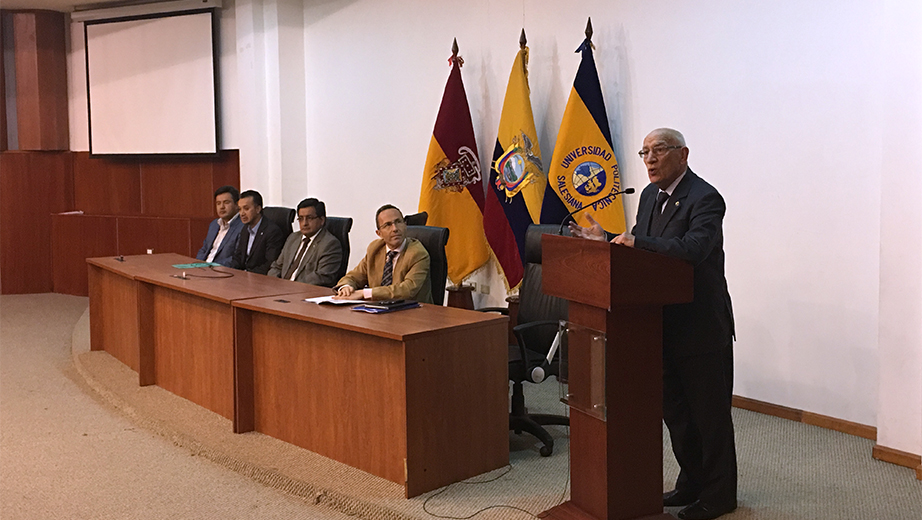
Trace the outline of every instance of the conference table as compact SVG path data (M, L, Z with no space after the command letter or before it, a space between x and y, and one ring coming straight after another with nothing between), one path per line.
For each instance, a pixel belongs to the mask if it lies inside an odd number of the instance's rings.
M343 306L305 302L305 298L330 294L330 289L229 269L176 269L173 265L196 261L176 254L130 256L125 258L88 258L92 349L106 351L138 372L140 385L154 384L232 420L235 433L258 431L403 485L407 498L508 465L507 317L427 304L418 308L383 314L368 314Z

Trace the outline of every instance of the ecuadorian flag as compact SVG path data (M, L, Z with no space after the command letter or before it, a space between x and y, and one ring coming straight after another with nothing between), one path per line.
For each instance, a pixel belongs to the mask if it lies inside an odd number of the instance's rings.
M453 283L457 284L489 260L490 254L483 227L484 195L481 170L469 107L460 72L463 60L457 56L456 43L453 55L449 61L452 67L445 89L430 143L422 180L419 210L429 212L427 225L450 228L450 238L446 247L448 266L448 276Z
M528 48L522 45L514 61L505 96L493 158L484 217L484 227L486 236L504 275L509 288L514 288L521 282L524 270L523 264L525 232L530 223L540 223L542 204L547 181L543 169L531 104L527 74Z
M582 57L564 114L548 174L548 182L570 212L590 206L577 215L577 222L585 227L589 224L586 215L590 214L607 231L620 234L626 230L623 204L620 198L601 200L605 197L621 189L621 181L612 141L598 75L594 61L591 41L587 37L576 52L580 52Z

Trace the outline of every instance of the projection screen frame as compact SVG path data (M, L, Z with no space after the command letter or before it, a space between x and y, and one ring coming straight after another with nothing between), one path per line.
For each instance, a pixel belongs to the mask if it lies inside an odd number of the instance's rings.
M198 157L207 158L218 156L222 151L220 147L221 139L220 69L219 58L220 47L218 7L205 7L207 8L182 10L87 20L84 23L84 39L86 78L87 113L89 152L91 157L102 158L130 158L134 159L153 158L161 159ZM214 92L214 152L172 152L104 153L94 152L92 122L92 110L90 68L90 52L87 27L94 25L201 14L210 13L211 27L211 41L212 73Z

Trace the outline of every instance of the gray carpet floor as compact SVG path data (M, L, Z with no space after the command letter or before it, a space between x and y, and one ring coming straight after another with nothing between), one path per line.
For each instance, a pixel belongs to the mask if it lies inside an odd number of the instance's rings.
M467 517L484 509L476 519L525 519L567 498L567 428L552 427L556 444L554 456L543 458L537 455L537 443L528 436L510 434L511 466L410 500L402 499L402 487L257 433L233 435L227 420L156 387L137 388L135 374L103 352L88 352L87 299L50 294L0 297L0 519L290 518L295 519ZM922 485L910 470L871 459L872 441L742 410L734 410L740 471L739 509L725 519L922 519ZM554 382L527 386L527 402L533 411L561 412L558 386ZM664 490L669 488L678 471L664 434Z

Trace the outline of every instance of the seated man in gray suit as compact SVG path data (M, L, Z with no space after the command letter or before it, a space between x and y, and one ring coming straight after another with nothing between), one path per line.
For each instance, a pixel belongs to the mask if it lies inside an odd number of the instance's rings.
M337 280L336 276L342 261L343 252L339 240L325 229L325 204L314 197L300 201L297 208L300 230L290 234L283 247L280 255L270 268L267 275L320 286L332 287Z
M222 186L215 191L214 196L216 211L218 218L210 224L202 247L195 256L198 260L217 263L227 267L232 263L238 237L243 224L238 215L239 191L232 186Z

